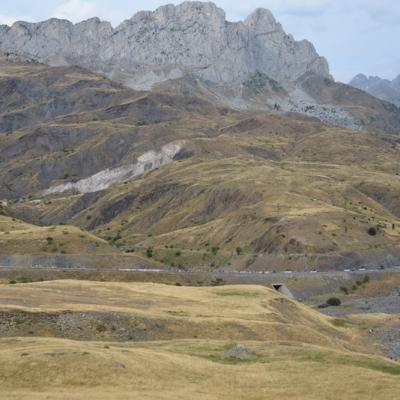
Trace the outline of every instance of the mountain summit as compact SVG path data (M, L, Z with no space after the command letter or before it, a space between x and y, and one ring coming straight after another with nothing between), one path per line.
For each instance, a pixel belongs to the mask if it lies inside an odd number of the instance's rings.
M307 41L295 41L291 35L286 34L282 27L275 19L270 11L263 9L257 9L244 21L233 23L226 20L225 12L212 3L198 2L185 2L177 6L171 5L162 6L153 12L145 11L139 12L113 29L110 23L94 18L74 25L70 21L54 19L38 23L17 22L11 27L3 26L0 31L0 48L5 52L33 59L40 62L52 65L79 65L117 79L136 89L150 89L155 82L166 79L180 77L189 69L204 80L216 84L240 84L255 73L262 73L279 82L293 81L309 71L325 77L329 77L329 69L327 61L318 55L311 43Z
M0 50L8 60L29 60L53 66L78 66L103 75L118 83L135 90L148 90L167 93L176 93L209 101L221 106L243 111L295 112L311 116L331 125L358 130L384 131L397 134L400 123L400 110L391 107L349 86L336 83L330 75L327 61L317 53L313 45L305 40L297 41L281 27L269 10L258 8L242 22L228 22L224 10L209 2L185 2L179 5L165 5L153 11L141 11L115 28L108 22L94 18L75 24L66 20L52 19L39 23L17 22L10 26L0 26Z
M359 74L350 81L349 85L365 91L368 93L381 99L392 103L400 107L400 74L394 80L383 79L377 76L372 76L368 77L363 74Z

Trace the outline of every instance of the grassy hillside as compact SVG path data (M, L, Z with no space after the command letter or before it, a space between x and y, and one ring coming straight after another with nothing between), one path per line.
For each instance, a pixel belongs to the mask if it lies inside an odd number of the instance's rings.
M10 217L0 216L0 249L3 254L83 254L87 253L96 254L106 254L104 253L119 254L118 250L109 245L107 242L96 237L88 232L73 226L55 226L43 227L32 225Z
M61 195L40 204L20 204L15 209L20 216L29 214L40 220L61 222L66 211L71 216L70 223L86 228L116 245L132 245L144 255L152 248L153 258L169 265L182 267L275 269L294 268L340 268L367 263L376 266L386 263L385 256L391 254L394 259L399 257L400 220L398 194L400 189L399 166L399 152L393 138L383 138L371 134L324 127L317 123L295 117L255 116L250 120L224 128L216 137L191 139L187 147L194 153L190 158L178 161L142 176L134 181L116 185L95 197ZM84 197L88 207L82 210L75 207ZM69 210L79 209L73 216Z
M336 327L333 319L324 316L271 290L254 286L205 288L188 288L150 284L94 283L69 281L2 286L1 295L1 313L4 323L1 328L0 351L1 360L0 375L2 394L5 398L28 399L138 398L183 399L190 397L197 399L272 399L282 395L285 399L318 399L325 398L368 399L373 395L376 399L395 399L399 390L400 365L373 354L365 354L364 335L356 326ZM117 325L113 331L111 315L121 322L126 314L136 331L142 330L145 335L133 342L119 338L116 331L127 326ZM75 322L82 334L78 341L70 340L75 326L68 317L72 312L81 317ZM103 315L101 328L89 318L97 313ZM239 342L245 350L244 356L231 351ZM63 334L54 335L55 324ZM87 342L94 338L101 341Z
M41 65L0 63L0 83L12 93L0 105L0 197L9 201L6 211L9 215L32 224L50 226L65 224L85 229L113 246L132 251L155 262L181 268L275 270L288 269L334 269L365 265L377 267L400 262L399 139L395 136L337 129L299 115L240 112L216 106L209 97L199 98L175 94L138 92L120 87L95 74L76 68L51 68ZM172 163L93 193L66 192L44 197L44 190L61 184L74 183L102 171L131 164L149 150L159 151L163 146L178 140L184 145ZM16 240L12 251L17 253L20 241ZM43 108L53 111L42 115L37 111Z
M32 225L4 215L0 215L0 265L14 267L46 266L51 268L57 266L67 267L70 265L76 267L80 266L87 267L138 267L142 268L160 266L156 261L146 259L138 254L124 254L106 241L81 228L69 225L42 226Z

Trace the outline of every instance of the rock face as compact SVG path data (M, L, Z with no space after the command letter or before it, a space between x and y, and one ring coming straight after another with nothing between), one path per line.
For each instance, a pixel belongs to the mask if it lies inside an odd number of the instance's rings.
M177 142L175 143L170 143L162 147L161 152L149 151L138 157L137 162L112 169L108 168L78 182L70 182L52 187L46 190L43 195L46 195L70 191L80 193L93 193L107 189L112 185L118 183L131 180L144 173L155 169L165 165L171 163L182 148L182 143Z
M392 103L400 107L400 75L391 81L387 79L383 79L377 76L372 76L368 77L363 74L359 74L350 81L349 85L359 89L363 90L372 95L381 99Z
M224 353L224 358L228 359L247 360L251 359L256 357L256 354L252 351L248 349L245 345L241 344L237 344L236 346Z
M176 6L167 4L153 12L141 11L115 28L109 23L95 18L75 24L65 20L53 19L39 23L17 22L11 27L0 25L0 50L5 56L7 61L31 61L61 67L78 66L107 77L130 88L201 98L216 105L243 111L264 111L301 113L332 125L358 130L382 131L397 134L400 126L400 110L357 90L350 91L334 81L330 75L327 61L318 55L312 44L307 41L295 41L292 36L287 34L269 11L264 9L257 9L243 21L233 23L226 20L224 11L212 3L198 2L186 2ZM0 130L13 131L27 125L27 121L48 119L48 107L42 104L36 109L32 109L26 120L22 120L19 112L12 116L0 116ZM73 108L75 103L64 105L62 97L50 111L51 115L62 114L66 106ZM28 86L25 91L33 92Z
M285 33L281 25L277 23L270 11L263 9L257 9L244 21L233 23L226 21L225 12L212 3L194 2L185 2L178 6L168 5L159 8L153 12L144 11L138 13L114 29L110 23L94 18L74 25L70 21L54 19L39 23L16 22L12 27L4 26L0 27L0 49L5 53L24 57L51 65L79 65L104 74L135 88L150 88L153 83L183 76L188 69L204 80L213 84L240 84L254 73L260 72L279 82L294 81L308 71L329 78L329 68L326 60L318 55L311 43L307 41L295 41L293 37Z

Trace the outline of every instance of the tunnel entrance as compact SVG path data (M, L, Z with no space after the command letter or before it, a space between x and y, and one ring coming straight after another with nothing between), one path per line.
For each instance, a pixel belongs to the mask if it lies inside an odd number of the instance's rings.
M272 283L272 288L282 294L291 299L295 299L294 295L291 292L284 283L274 283L273 285Z

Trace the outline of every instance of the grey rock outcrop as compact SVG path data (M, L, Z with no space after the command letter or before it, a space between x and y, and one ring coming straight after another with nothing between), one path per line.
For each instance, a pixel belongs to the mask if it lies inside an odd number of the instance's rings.
M248 110L301 113L329 124L353 129L382 130L397 134L400 123L400 110L349 87L335 82L330 75L327 61L317 53L313 45L306 40L297 41L283 30L270 11L258 8L242 22L227 22L224 11L211 2L185 2L177 6L171 5L163 6L154 11L141 11L115 28L109 23L95 18L75 24L65 20L53 19L39 23L17 22L11 26L0 26L0 51L7 60L37 62L54 66L79 66L100 74L133 89L169 93L178 93L187 96L203 98L216 104L240 110ZM16 117L2 122L7 125L8 131L16 129L22 124ZM47 117L46 110L42 107L37 114Z
M114 29L110 23L94 18L74 25L70 21L54 19L38 23L17 22L10 27L0 26L0 48L5 54L21 56L51 65L78 65L103 74L135 88L148 89L157 81L183 76L188 69L204 80L213 84L240 84L250 75L260 72L279 82L294 81L308 71L324 76L329 76L329 69L327 61L318 55L311 43L307 41L295 41L291 35L286 34L282 27L275 19L270 11L263 9L257 9L244 21L234 23L226 21L224 11L212 3L196 2L185 2L177 6L169 5L158 8L155 12L141 11Z

